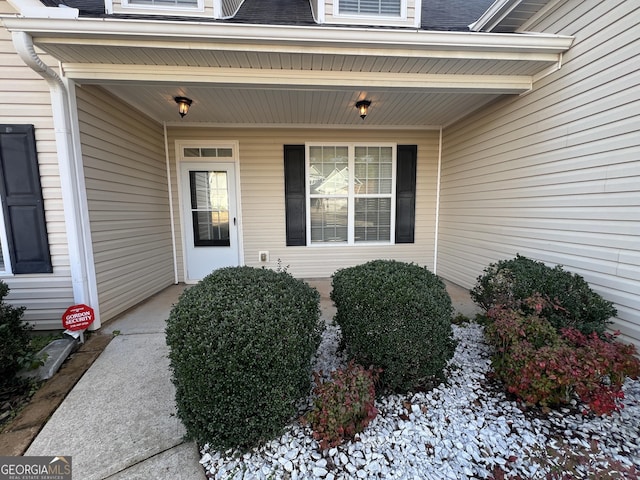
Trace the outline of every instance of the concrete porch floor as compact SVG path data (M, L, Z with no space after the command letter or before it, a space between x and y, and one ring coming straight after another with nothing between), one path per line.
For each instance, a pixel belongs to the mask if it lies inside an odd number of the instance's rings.
M171 308L186 286L174 284L102 328L102 333L116 335L104 351L71 391L30 446L25 455L72 456L73 477L85 480L145 480L151 478L165 478L191 480L206 479L199 462L200 456L195 442L184 442L185 429L175 414L175 390L170 378L168 348L165 343L164 328ZM447 282L447 289L457 312L473 318L478 309L470 300L468 291ZM331 279L310 279L306 281L321 292L321 315L327 322L333 318L335 308L329 298Z

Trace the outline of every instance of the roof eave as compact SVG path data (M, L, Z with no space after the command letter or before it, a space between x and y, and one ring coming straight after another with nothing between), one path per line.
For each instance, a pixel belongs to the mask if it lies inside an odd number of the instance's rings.
M200 43L217 42L288 46L293 49L313 45L323 45L341 49L374 48L381 53L392 55L396 52L403 54L412 50L431 50L465 52L504 52L524 54L559 54L568 50L573 41L573 37L547 34L517 34L470 32L431 31L407 29L386 29L343 27L296 26L216 23L100 18L32 18L4 15L0 19L9 31L23 31L30 34L36 41L61 40L72 43L76 39L89 39L93 42L108 44L113 41L133 39L179 45L184 45L193 42Z

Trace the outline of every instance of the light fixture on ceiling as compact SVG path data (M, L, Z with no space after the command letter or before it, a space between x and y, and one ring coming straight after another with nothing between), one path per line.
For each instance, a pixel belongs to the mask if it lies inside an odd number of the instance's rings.
M367 100L361 100L355 103L355 105L358 110L360 117L364 120L368 113L369 106L371 105L371 101Z
M178 104L179 113L181 117L183 117L187 114L192 103L192 100L186 97L178 96L179 97L174 97L175 102Z

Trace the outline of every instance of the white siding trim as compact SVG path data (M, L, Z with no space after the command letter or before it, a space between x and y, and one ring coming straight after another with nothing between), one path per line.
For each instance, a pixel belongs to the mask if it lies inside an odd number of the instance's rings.
M84 255L84 269L86 273L88 296L84 301L77 301L77 303L88 303L94 309L95 319L94 323L90 326L90 330L100 329L101 323L99 299L94 258L85 181L84 174L79 173L84 171L79 129L76 87L73 81L65 79L65 83L69 92L70 110L69 108L71 136L73 143L77 192L77 210L72 219L67 219L67 210L65 206L65 220L79 223L77 227L80 235L80 242L78 255ZM70 242L70 257L73 265L73 256ZM62 188L64 196L64 183Z
M174 204L172 191L171 170L170 166L169 147L167 133L167 127L166 122L163 125L164 146L166 161L167 177L169 201L169 206L171 226L172 248L173 252L174 278L175 284L179 283L178 274L177 255L176 238L175 223Z
M12 275L12 269L11 264L10 253L8 247L6 227L4 219L4 209L2 203L2 198L0 198L0 245L2 252L3 267L0 271L0 276L4 277Z
M442 150L443 130L441 126L439 133L438 157L437 174L435 215L434 236L434 250L433 269L433 273L437 275L438 246L439 225L440 207L441 180L442 162Z

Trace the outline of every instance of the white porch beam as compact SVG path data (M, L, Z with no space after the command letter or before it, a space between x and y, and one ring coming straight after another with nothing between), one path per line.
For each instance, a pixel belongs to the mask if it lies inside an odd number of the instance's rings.
M532 77L523 75L472 75L363 72L257 69L164 66L160 68L154 65L73 64L64 64L64 72L66 77L82 83L114 83L135 82L151 84L174 83L205 86L210 85L245 86L265 88L339 89L344 88L377 88L406 89L418 91L427 90L437 92L482 93L495 93L516 94L532 89Z
M222 52L236 53L240 52L262 54L294 54L344 56L426 59L450 59L506 61L557 62L559 53L552 51L500 51L477 49L469 49L457 51L446 49L440 49L436 46L426 46L422 48L404 48L396 46L362 46L350 49L343 46L276 44L264 43L245 43L221 41L185 41L137 39L123 38L63 38L44 36L36 40L37 45L46 50L50 48L62 52L66 49L81 52L83 48L100 47L112 51L120 49L159 51Z

